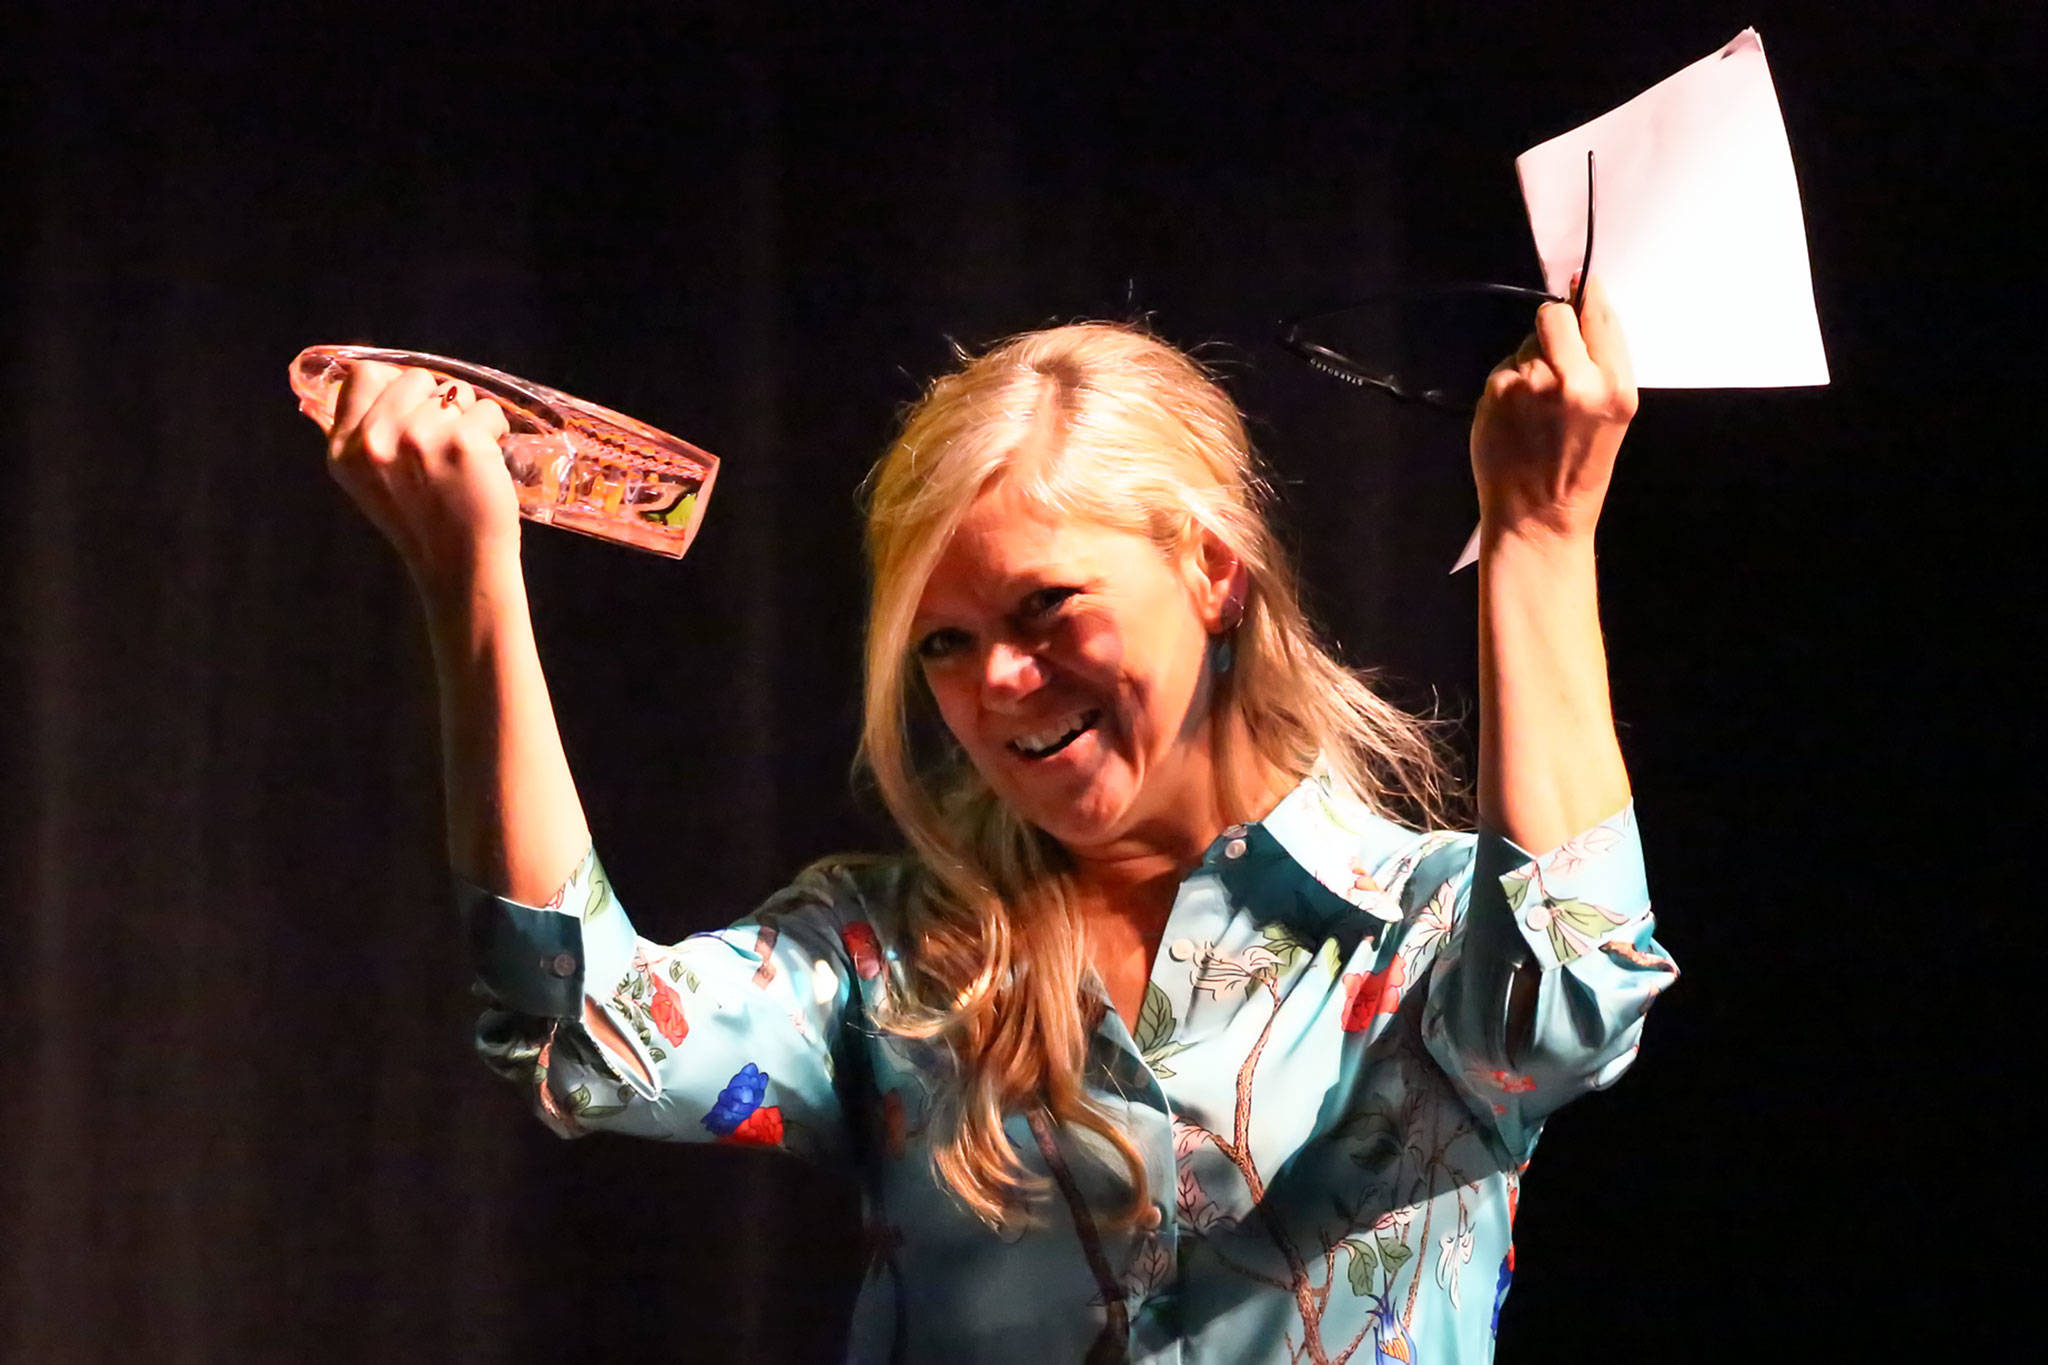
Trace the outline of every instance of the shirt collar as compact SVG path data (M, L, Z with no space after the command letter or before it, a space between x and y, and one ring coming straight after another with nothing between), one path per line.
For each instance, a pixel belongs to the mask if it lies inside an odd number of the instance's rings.
M1360 870L1376 871L1416 838L1414 833L1374 813L1320 762L1260 820L1226 827L1211 843L1188 881L1209 877L1222 892L1230 913L1247 915L1256 925L1279 924L1305 947L1335 936L1346 959L1364 937L1379 930L1379 917L1363 912L1352 898ZM1092 965L1083 976L1083 989L1101 1003L1107 1015L1102 1027L1129 1040Z
M1306 942L1317 942L1343 923L1369 921L1350 897L1360 873L1372 870L1405 843L1412 841L1415 834L1374 813L1320 762L1259 821L1227 827L1204 853L1202 870L1216 877L1233 905L1263 922L1280 922Z

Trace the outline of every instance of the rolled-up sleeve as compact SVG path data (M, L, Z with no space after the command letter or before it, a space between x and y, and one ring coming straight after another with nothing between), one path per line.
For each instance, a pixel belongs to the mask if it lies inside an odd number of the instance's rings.
M853 955L873 939L849 928L853 887L847 878L810 872L732 927L665 945L639 937L592 852L546 906L522 905L458 881L456 890L486 1006L477 1029L477 1049L491 1069L528 1089L541 1119L565 1138L601 1130L680 1141L726 1142L781 1147L824 1161L844 1156L847 1124L837 1084L851 1019L862 1012L861 963ZM621 1057L584 1026L586 1002L608 1018L633 1054Z
M1647 1008L1677 976L1676 965L1657 943L1633 804L1539 858L1496 835L1481 832L1462 871L1468 878L1460 917L1436 959L1422 1029L1431 1054L1518 1160L1527 1159L1546 1117L1577 1095L1612 1084L1635 1058ZM1513 1019L1516 976L1533 973L1533 989L1522 992L1523 1018Z

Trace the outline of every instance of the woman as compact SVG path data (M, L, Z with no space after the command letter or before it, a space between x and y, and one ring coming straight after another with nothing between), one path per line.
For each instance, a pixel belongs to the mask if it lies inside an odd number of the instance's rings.
M865 758L912 849L908 857L819 863L741 924L667 948L636 937L595 859L550 712L523 600L514 496L495 448L503 414L424 373L361 367L344 391L331 447L335 475L403 553L427 604L443 698L451 852L493 1009L479 1033L488 1060L529 1087L552 1128L783 1145L859 1178L876 1249L852 1325L855 1360L1486 1360L1512 1263L1510 1229L1520 1174L1549 1112L1628 1066L1649 1000L1675 973L1653 941L1626 776L1614 737L1595 602L1592 532L1635 397L1617 327L1596 285L1583 315L1546 305L1528 344L1492 376L1471 437L1482 510L1480 835L1416 831L1398 816L1439 817L1439 772L1425 733L1334 662L1302 618L1236 410L1185 356L1130 329L1086 324L1017 337L934 384L872 476Z

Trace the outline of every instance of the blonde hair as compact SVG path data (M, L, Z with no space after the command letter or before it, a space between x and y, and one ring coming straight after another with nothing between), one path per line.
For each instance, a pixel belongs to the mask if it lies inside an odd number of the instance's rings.
M1448 782L1428 725L1383 701L1317 639L1298 602L1294 573L1266 517L1270 498L1235 405L1190 357L1133 327L1086 322L1024 334L1003 342L932 384L866 482L868 552L873 588L867 632L862 760L920 863L906 911L910 969L880 1022L895 1034L947 1043L956 1072L930 1123L938 1176L979 1216L996 1223L1037 1190L1003 1131L1004 1115L1041 1106L1069 1132L1094 1134L1122 1160L1131 1180L1130 1218L1146 1192L1142 1157L1121 1127L1083 1085L1083 1063L1094 1022L1085 999L1086 943L1060 846L1007 809L956 747L915 743L913 726L930 728L935 710L909 646L912 621L932 570L967 507L997 479L1036 510L1148 536L1168 557L1186 556L1208 531L1239 559L1248 583L1230 667L1217 684L1213 727L1219 806L1232 821L1257 817L1235 774L1263 767L1299 778L1320 761L1378 812L1442 824Z

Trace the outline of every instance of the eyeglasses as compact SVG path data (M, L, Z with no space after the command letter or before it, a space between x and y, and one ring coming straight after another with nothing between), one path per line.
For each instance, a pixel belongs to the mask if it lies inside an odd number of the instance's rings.
M1383 290L1339 309L1287 319L1280 324L1279 343L1316 370L1354 385L1383 392L1396 400L1463 415L1473 412L1487 375L1503 353L1527 327L1529 304L1560 302L1580 311L1592 261L1595 227L1595 161L1591 150L1587 154L1587 204L1584 257L1573 296L1566 298L1533 288L1484 282ZM1369 364L1363 356L1387 357L1400 350L1398 364Z

